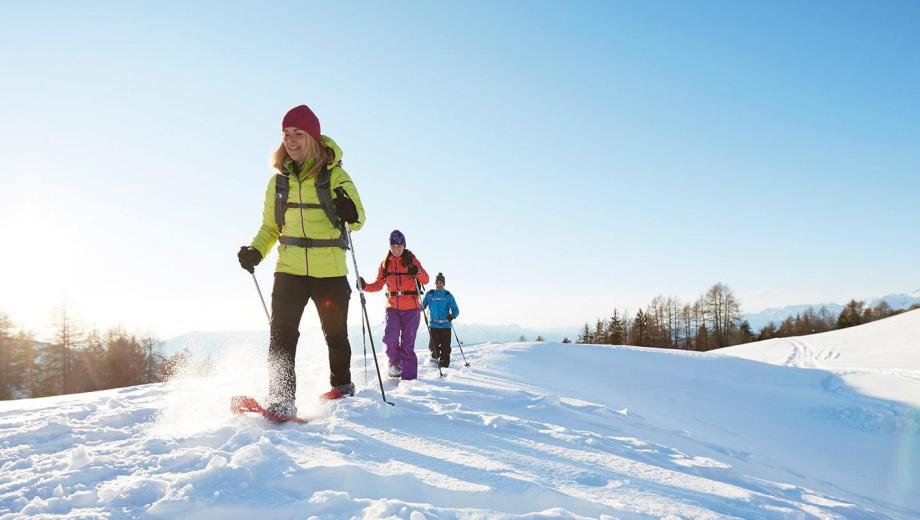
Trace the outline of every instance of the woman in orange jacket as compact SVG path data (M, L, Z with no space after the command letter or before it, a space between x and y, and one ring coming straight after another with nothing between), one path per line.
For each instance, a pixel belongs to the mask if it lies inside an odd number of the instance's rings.
M386 313L384 341L389 362L389 376L406 380L417 379L417 359L414 349L415 340L420 320L420 302L417 283L425 284L429 283L429 276L415 256L406 247L405 236L397 229L390 234L390 250L384 261L380 264L376 281L367 285L363 279L359 280L365 291L374 292L381 290L386 284L388 300Z

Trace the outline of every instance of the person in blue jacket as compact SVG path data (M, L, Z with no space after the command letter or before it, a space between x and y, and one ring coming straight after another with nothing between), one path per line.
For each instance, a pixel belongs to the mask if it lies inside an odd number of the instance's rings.
M435 290L427 292L422 303L422 310L428 309L430 314L429 326L431 359L437 361L440 367L445 368L449 366L451 349L451 321L459 316L459 309L453 295L448 291L444 289L446 279L442 273L438 273L435 279Z

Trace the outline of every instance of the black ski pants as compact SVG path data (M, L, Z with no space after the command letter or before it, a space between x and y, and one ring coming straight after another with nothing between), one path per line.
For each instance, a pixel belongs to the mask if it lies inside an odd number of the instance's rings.
M448 367L450 362L451 346L451 333L452 329L448 328L429 328L430 342L430 349L433 357L437 358L441 367Z
M310 299L314 299L328 350L330 373L330 382L332 386L351 384L350 364L351 360L351 349L347 335L347 316L351 289L345 276L326 278L321 278L276 272L272 294L272 313L269 350L269 401L274 402L294 402L296 388L295 359L299 333L299 325L305 308Z

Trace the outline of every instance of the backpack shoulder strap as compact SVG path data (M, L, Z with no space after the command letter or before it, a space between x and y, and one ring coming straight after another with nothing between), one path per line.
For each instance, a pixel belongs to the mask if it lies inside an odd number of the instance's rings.
M332 224L337 229L341 227L341 222L335 212L332 200L331 181L331 172L329 168L323 167L317 174L315 185L318 199L327 218Z
M285 214L287 206L289 187L289 176L279 173L275 176L275 194L274 209L275 221L280 233L285 223Z

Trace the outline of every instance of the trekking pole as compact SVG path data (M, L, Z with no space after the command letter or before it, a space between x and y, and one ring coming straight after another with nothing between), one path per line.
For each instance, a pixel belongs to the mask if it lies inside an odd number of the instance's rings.
M261 302L267 318L270 328L271 326L271 318L263 297L260 287L254 273L251 273L254 282Z
M429 334L429 343L431 346L432 340L432 330L429 323L428 315L424 311L422 312ZM423 284L416 278L416 286L420 296L425 293L425 289ZM438 362L438 368L440 377L444 377L444 374L440 365L440 359Z
M361 320L362 326L362 339L364 355L364 363L365 383L369 382L368 381L367 370L366 341L365 324L363 319Z
M453 330L455 338L456 338L458 343L458 347L459 347L465 363L466 368L471 366L470 364L465 357L465 355L462 348L462 343L457 335L456 330L451 321L451 329Z
M363 288L360 283L360 277L354 248L350 231L345 222L342 222L342 230L347 239L349 249L351 250L356 279L356 283L359 293L364 321L361 323L366 323L371 345L372 351L381 392L382 400L387 404L395 407L394 403L386 400L385 391L383 386L374 344L371 330L372 331L366 307L366 300ZM341 197L348 197L343 188L339 187L334 190L337 195Z

